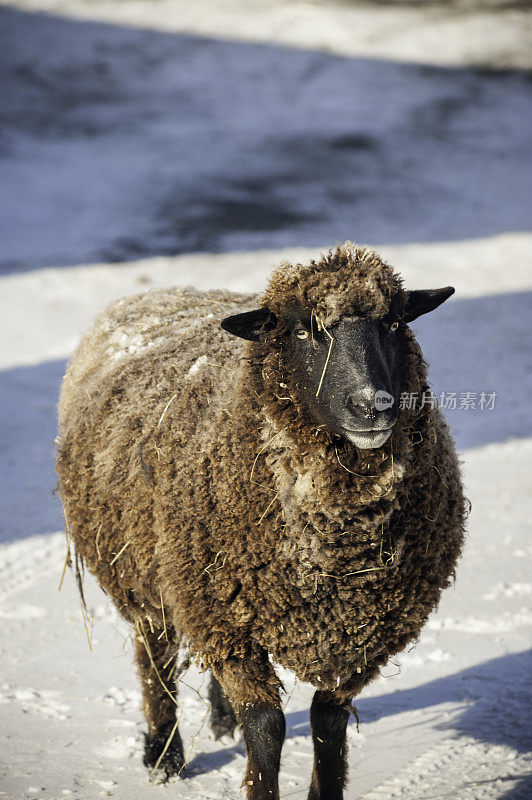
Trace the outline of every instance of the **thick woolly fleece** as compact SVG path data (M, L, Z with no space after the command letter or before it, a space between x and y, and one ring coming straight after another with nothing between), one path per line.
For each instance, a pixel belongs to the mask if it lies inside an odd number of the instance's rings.
M347 243L310 265L283 264L275 270L263 298L218 291L203 293L190 289L157 290L116 303L104 312L80 345L65 376L59 408L60 432L58 467L61 494L77 554L131 623L162 629L164 625L217 675L233 703L278 702L279 683L267 657L294 671L299 678L346 701L394 654L415 638L450 580L463 542L465 510L458 464L452 439L438 408L402 409L392 437L380 449L364 451L312 424L299 395L283 343L284 330L295 313L312 314L327 329L345 315L384 318L392 302L405 303L400 277L373 252ZM220 319L257 306L267 304L279 324L261 342L244 342L220 330ZM425 363L412 331L404 324L399 331L403 367L401 391L421 393L428 390Z

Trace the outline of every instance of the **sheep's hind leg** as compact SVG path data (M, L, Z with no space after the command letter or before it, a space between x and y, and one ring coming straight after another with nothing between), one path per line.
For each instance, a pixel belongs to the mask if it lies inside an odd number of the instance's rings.
M158 631L152 632L144 625L141 630L137 629L136 642L136 659L143 691L143 709L149 728L145 738L144 765L151 770L150 779L156 782L167 782L171 777L183 774L184 760L183 747L176 721L177 704L175 683L172 679L175 663L175 658L165 663L165 655L167 648L165 637L158 638L162 632Z
M219 682L212 674L209 689L209 699L211 706L211 728L217 741L226 735L233 736L237 721L234 711Z
M281 706L279 693L280 683L264 651L256 652L244 662L237 659L221 663L213 670L230 700L242 729L247 753L247 766L243 784L246 788L248 800L279 800L278 776L281 750L285 734L285 721Z

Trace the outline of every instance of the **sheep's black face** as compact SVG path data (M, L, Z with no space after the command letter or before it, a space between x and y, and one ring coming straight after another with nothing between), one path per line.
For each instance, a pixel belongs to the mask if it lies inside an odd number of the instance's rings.
M298 319L293 326L287 348L291 373L299 394L315 423L348 440L361 450L381 447L390 436L398 415L398 401L400 385L401 345L401 320L391 315L384 320L345 318L329 329L318 329L314 319Z
M307 409L314 424L342 437L361 449L374 449L383 446L390 436L398 415L398 405L404 361L403 354L406 345L405 324L434 309L446 300L455 290L451 287L442 289L405 292L393 298L387 316L380 319L345 317L329 328L322 327L311 312L301 308L291 308L281 321L266 307L230 317L222 321L222 327L229 332L249 340L273 339L282 350L288 380Z

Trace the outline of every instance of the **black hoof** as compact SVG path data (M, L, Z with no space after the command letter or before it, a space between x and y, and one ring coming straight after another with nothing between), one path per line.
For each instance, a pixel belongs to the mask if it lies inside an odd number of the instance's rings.
M161 759L161 755L165 749L168 739L172 732L173 726L158 733L152 734L146 734L143 763L150 771L150 781L157 783L164 783L175 777L184 777L184 765L185 761L182 744L178 729L176 729L171 741Z

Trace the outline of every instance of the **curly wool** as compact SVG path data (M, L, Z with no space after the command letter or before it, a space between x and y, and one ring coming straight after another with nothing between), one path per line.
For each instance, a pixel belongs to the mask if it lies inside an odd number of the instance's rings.
M429 404L418 410L402 409L392 437L378 450L363 451L315 426L307 416L282 345L282 331L295 306L329 326L345 315L385 316L394 297L404 302L401 280L377 255L348 243L307 266L284 264L275 271L261 302L276 314L279 325L261 342L244 342L230 337L219 328L220 318L255 307L258 298L225 292L202 293L185 289L158 290L111 305L84 339L66 373L59 409L60 433L58 464L61 492L76 551L128 621L161 627L170 620L177 644L180 639L230 687L234 666L245 661L248 687L240 679L231 696L233 704L254 698L276 703L279 683L268 669L266 654L315 686L351 697L395 653L416 637L450 579L463 542L465 508L455 448L441 413ZM425 363L413 333L405 325L400 345L405 370L401 391L428 392Z
M326 254L317 262L312 260L309 265L293 264L285 260L274 270L263 298L263 304L282 318L291 306L311 311L323 326L330 327L346 316L357 316L377 319L386 316L392 296L399 293L403 283L400 278L371 248L359 248L349 242Z

